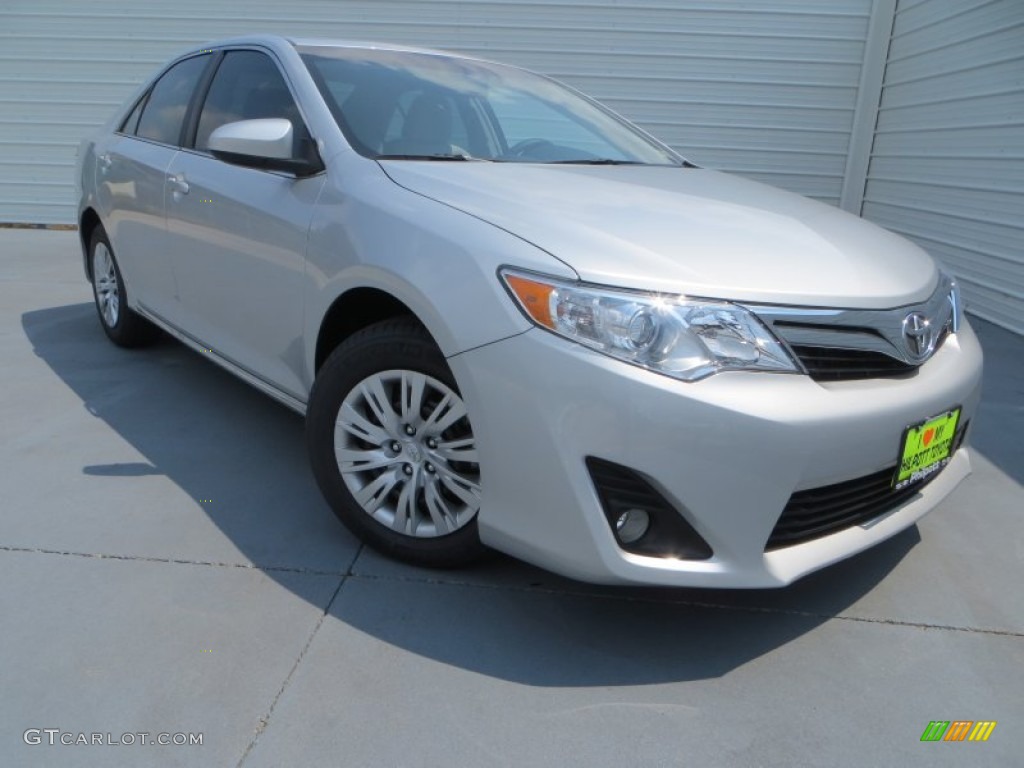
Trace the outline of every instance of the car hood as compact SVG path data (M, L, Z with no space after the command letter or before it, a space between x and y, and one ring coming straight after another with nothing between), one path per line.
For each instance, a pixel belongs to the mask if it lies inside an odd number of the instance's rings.
M934 289L938 276L936 265L922 249L902 238L837 208L739 177L703 169L644 166L588 166L471 162L381 161L382 168L399 185L488 222L530 242L572 267L585 282L733 300L831 307L887 308L924 300Z

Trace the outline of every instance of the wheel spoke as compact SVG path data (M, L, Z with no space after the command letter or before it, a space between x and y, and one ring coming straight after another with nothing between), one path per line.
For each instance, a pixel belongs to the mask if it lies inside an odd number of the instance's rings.
M442 442L438 443L436 453L449 461L454 461L472 463L478 463L477 452L475 446L475 438L469 437L456 440Z
M424 499L431 518L438 534L451 532L457 529L457 521L438 490L436 481L428 484L425 489Z
M362 488L355 495L356 500L365 511L371 514L376 510L399 481L399 475L395 472L385 472L378 476L371 482Z
M444 467L437 467L438 474L443 485L463 502L469 508L475 510L479 508L480 500L480 486Z
M424 425L424 430L437 434L442 433L453 424L466 415L466 409L460 399L454 397L451 393L447 393L431 412Z
M374 444L381 444L390 438L390 434L379 426L375 425L356 411L352 404L346 401L342 405L336 427L341 429L359 439Z
M415 482L408 481L403 484L395 510L393 529L401 533L415 534L418 523L415 506Z
M367 450L342 449L337 452L341 473L362 472L389 466L397 462L396 458L379 449Z
M416 424L420 421L423 397L427 377L418 373L403 370L400 389L401 419L405 424Z
M368 406L380 425L391 434L395 434L397 430L397 415L392 406L380 377L374 377L363 381L360 387L360 392Z

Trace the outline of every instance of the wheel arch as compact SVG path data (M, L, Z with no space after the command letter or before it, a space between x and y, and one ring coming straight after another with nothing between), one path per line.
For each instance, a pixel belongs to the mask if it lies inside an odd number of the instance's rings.
M408 305L387 291L377 288L363 286L349 289L334 300L323 317L318 330L313 363L314 377L332 351L349 337L360 330L381 321L398 317L410 317L430 333L422 320Z
M91 281L92 277L91 266L89 256L89 248L93 234L98 227L102 227L102 223L98 214L92 207L87 207L81 213L79 217L79 238L82 250L83 258L83 263L87 279Z

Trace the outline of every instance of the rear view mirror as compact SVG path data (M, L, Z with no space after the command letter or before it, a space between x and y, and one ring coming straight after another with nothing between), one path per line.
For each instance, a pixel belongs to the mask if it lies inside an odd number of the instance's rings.
M238 121L225 124L215 129L209 137L209 150L217 158L229 163L250 167L291 172L298 176L312 175L322 170L323 166L310 140L300 142L307 156L297 156L294 150L295 142L293 125L289 120L281 118L267 118Z

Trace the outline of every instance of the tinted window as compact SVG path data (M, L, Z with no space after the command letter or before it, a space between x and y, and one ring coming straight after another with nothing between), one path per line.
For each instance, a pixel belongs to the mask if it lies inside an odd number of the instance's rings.
M207 149L210 135L216 128L227 123L241 120L267 118L283 118L291 120L297 137L303 132L303 125L295 102L283 78L274 62L267 55L252 51L236 51L227 53L218 69L200 115L195 144L196 149Z
M190 58L178 63L160 78L153 88L143 110L136 134L141 137L169 144L177 144L190 99L209 59L209 54Z
M135 134L137 130L139 119L146 100L145 94L137 103L123 123L121 127L121 132L129 134Z
M386 129L381 149L384 154L465 153L470 145L468 130L460 112L460 106L450 94L418 88L404 92L398 99Z

